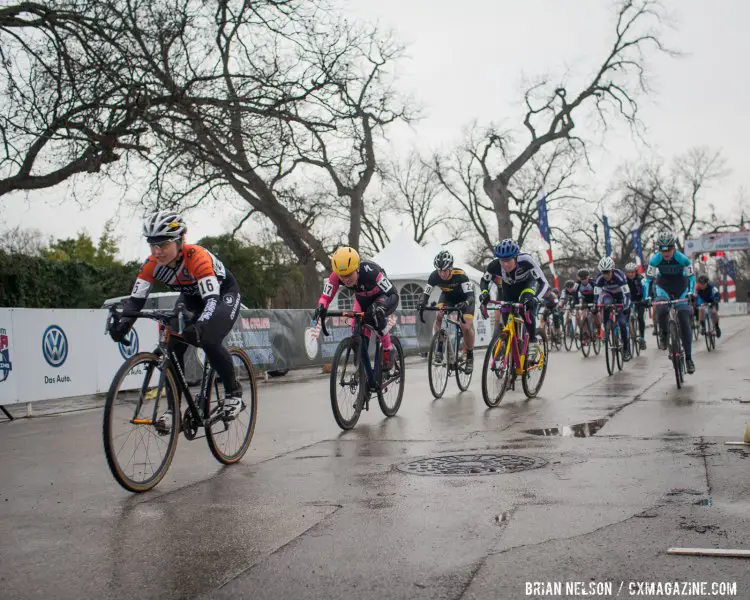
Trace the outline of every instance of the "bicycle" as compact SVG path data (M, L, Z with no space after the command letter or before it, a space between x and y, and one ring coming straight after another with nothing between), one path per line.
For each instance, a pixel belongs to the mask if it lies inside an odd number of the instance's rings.
M623 304L613 303L596 305L607 312L607 317L605 321L604 334L604 338L605 358L607 370L609 375L613 374L616 365L617 369L621 371L623 367L623 362L621 336L620 328L616 316L623 308Z
M584 357L589 357L592 347L596 355L600 353L601 339L593 333L596 329L593 316L590 309L595 307L595 305L582 303L577 306L584 320L584 324L583 328L579 328L580 348Z
M560 351L562 347L562 342L561 338L562 332L559 328L555 331L554 322L555 312L557 309L551 309L542 308L542 315L544 318L544 326L543 330L551 350L553 347L556 351Z
M128 491L139 493L152 489L163 479L174 457L180 430L189 441L205 437L212 455L223 464L235 464L246 454L253 436L257 418L257 386L252 364L244 350L235 347L229 348L239 382L243 384L243 395L240 413L234 417L224 416L224 399L219 394L219 376L205 359L199 392L194 399L174 351L174 345L183 331L186 318L192 314L179 305L173 310L124 311L118 306L111 307L107 320L107 328L122 317L153 319L161 324L157 348L152 352L140 352L127 359L114 376L106 398L103 427L104 450L108 465L116 481ZM173 417L168 427L157 419L161 408L171 411ZM159 453L160 463L155 469L148 455L152 448ZM120 461L119 452L127 447L124 457L133 461L131 469ZM180 403L183 394L189 406L182 416ZM116 428L122 422L130 427L126 433L118 433ZM230 451L224 446L233 440L240 443ZM144 449L147 456L140 461L135 454ZM177 333L173 333L171 325L176 318L178 324ZM205 432L203 436L196 435L201 427ZM138 377L142 375L142 384L137 386ZM157 370L158 381L151 380Z
M374 328L364 322L365 312L327 311L326 317L341 317L354 320L354 329L352 335L343 339L339 344L334 354L330 378L330 392L333 415L338 425L344 430L351 430L359 420L362 410L369 410L369 403L372 395L376 394L381 411L386 417L396 416L402 402L405 376L405 366L403 350L400 341L395 335L391 335L392 349L396 354L392 369L383 368L383 350L381 342L382 335ZM366 329L374 332L376 337L374 359L374 366L370 361L369 350L369 340L365 333ZM343 405L338 400L339 392L343 393L348 390L351 394L351 398L344 400ZM325 319L320 319L322 333L326 336L330 335L325 325ZM344 416L342 409L350 406L353 414L348 418ZM395 398L391 399L391 393L395 390Z
M704 305L704 338L708 353L715 349L716 341L716 334L712 316L712 306L710 303Z
M638 308L639 302L632 302L629 319L630 343L632 356L640 356L641 350L640 335L636 335L635 331L640 333L638 317Z
M695 303L691 301L691 330L693 338L693 341L697 342L700 337L700 327L698 309Z
M653 301L653 306L667 305L669 309L667 324L667 333L668 331L667 345L675 373L677 388L681 388L686 370L686 362L684 350L682 346L679 321L677 317L677 310L676 305L688 302L684 297L680 299L672 299L660 301Z
M517 376L521 374L523 391L528 398L533 398L539 393L545 377L547 368L547 343L544 335L540 335L541 343L537 342L532 346L525 324L524 318L519 315L519 311L525 308L524 304L504 301L488 301L487 310L498 310L509 315L506 324L499 334L493 337L485 355L482 373L482 393L485 404L491 408L496 407L501 401L508 388L514 390ZM532 383L532 378L536 375L540 376L536 383ZM519 339L524 341L519 348ZM493 393L489 392L493 385Z
M657 348L661 350L666 350L667 346L663 345L661 337L659 328L658 321L655 316L655 313L652 313L653 334L656 338Z
M463 333L457 320L449 318L450 313L458 313L461 322L465 323L464 316L465 306L445 307L441 308L434 305L421 309L427 311L441 311L445 313L440 327L433 336L428 356L428 377L430 388L435 399L441 398L447 386L447 380L454 371L460 391L466 391L469 387L473 372L466 372L467 362L465 348L461 343L463 339ZM437 360L436 356L442 354L442 360ZM420 312L420 320L424 323L423 317ZM451 334L449 328L455 331Z

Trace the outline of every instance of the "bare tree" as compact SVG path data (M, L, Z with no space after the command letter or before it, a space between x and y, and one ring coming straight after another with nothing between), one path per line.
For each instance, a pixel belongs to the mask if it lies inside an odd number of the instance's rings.
M19 254L33 256L38 256L48 246L48 242L44 238L44 236L40 230L33 228L23 228L20 226L16 226L5 231L0 234L0 250L4 251L10 254Z
M137 122L146 109L138 82L134 79L121 37L122 25L101 0L61 0L54 2L21 2L0 7L0 127L0 196L19 190L31 190L53 186L79 173L96 173L117 160L126 150L139 149L138 136L143 131ZM170 102L169 97L152 97L151 104Z
M546 194L548 211L552 213L563 208L569 201L581 199L573 178L577 161L577 155L568 144L558 143L549 145L526 162L506 188L509 214L517 221L519 229L516 239L522 244L534 227L538 226L537 201L542 193ZM464 225L474 229L488 251L498 239L493 234L496 215L493 202L482 192L483 170L481 159L472 143L481 144L481 140L475 135L470 137L465 150L458 150L448 160L438 156L434 160L434 170L441 184L457 204L463 208L463 214L459 217Z
M649 47L661 52L669 53L660 40L658 29L662 21L662 12L657 0L622 0L619 4L613 42L605 59L589 80L578 92L570 93L563 84L551 88L545 80L525 91L524 100L527 110L523 123L528 139L525 144L517 144L510 133L490 128L479 142L471 140L464 150L481 170L483 190L490 201L498 237L502 238L511 237L513 232L513 217L511 192L513 181L534 156L549 144L567 143L576 151L586 155L586 142L573 133L575 126L574 116L590 105L604 127L614 118L619 118L635 129L639 126L637 94L648 92L644 55ZM476 229L480 237L487 240L491 238L484 224ZM469 212L469 220L477 226L476 214ZM458 165L460 171L466 164L465 160Z

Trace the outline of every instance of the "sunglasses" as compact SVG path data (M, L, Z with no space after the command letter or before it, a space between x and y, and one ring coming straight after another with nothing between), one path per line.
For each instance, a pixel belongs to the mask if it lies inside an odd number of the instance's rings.
M664 252L667 251L673 250L676 248L673 246L660 246L660 251Z
M174 243L174 240L168 240L158 243L150 243L149 245L152 250L154 250L158 249L163 250L167 248L170 244Z

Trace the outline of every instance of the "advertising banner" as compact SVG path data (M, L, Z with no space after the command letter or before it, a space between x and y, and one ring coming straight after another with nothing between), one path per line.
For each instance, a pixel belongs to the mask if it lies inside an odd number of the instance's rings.
M18 356L16 352L12 318L13 309L5 308L0 308L0 405L10 404L17 401L17 384L18 380L17 365Z

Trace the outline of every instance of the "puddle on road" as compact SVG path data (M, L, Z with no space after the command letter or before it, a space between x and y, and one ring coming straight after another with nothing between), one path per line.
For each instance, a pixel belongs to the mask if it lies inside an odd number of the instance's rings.
M533 435L546 436L579 437L588 437L592 436L598 431L607 423L609 419L600 419L570 426L560 426L552 428L540 429L535 429L525 430L525 432Z

